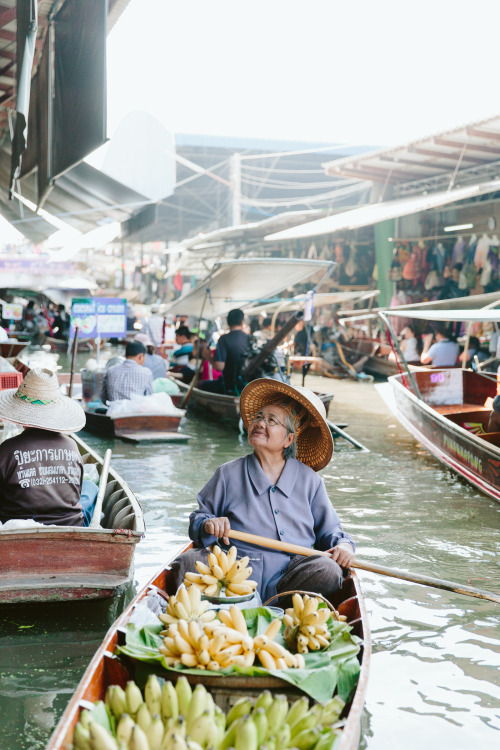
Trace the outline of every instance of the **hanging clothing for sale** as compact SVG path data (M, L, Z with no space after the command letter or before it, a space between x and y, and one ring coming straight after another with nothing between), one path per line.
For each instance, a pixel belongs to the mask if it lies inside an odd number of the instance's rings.
M451 263L452 266L458 263L463 263L465 255L466 244L462 236L458 236L457 240L452 250Z
M474 257L474 265L477 271L483 268L486 262L488 255L490 244L490 240L487 234L483 234L477 243L475 252Z

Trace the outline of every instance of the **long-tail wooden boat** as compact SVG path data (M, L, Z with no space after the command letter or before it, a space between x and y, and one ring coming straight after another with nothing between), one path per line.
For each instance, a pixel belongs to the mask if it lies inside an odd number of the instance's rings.
M215 417L231 424L238 429L240 419L239 396L211 393L195 387L191 391L188 404L188 408L195 410L208 417ZM332 394L316 392L324 404L327 416L333 396ZM188 392L190 386L176 380L183 396Z
M71 345L69 344L67 339L59 339L49 336L45 336L44 345L49 345L51 350L61 352L66 352ZM81 353L84 352L90 352L94 350L92 342L86 340L82 340L78 342L78 346L77 351Z
M168 565L144 587L110 629L88 667L67 708L50 739L46 750L71 750L73 729L77 722L81 708L88 707L86 703L104 699L106 689L109 684L120 684L123 688L128 680L134 678L134 663L130 660L115 656L113 652L124 641L124 630L134 609L151 589L171 595L175 593L170 569ZM332 599L332 603L340 613L346 616L354 634L363 639L358 657L360 664L359 680L354 694L344 710L345 725L340 743L336 746L336 750L356 750L359 743L361 720L367 686L371 648L371 638L367 614L358 578L354 573L345 580L342 590ZM195 675L186 675L191 683L203 682L212 693L216 702L224 708L241 696L259 692L265 689L276 689L296 698L301 694L289 684L273 677L248 677L244 675L224 678ZM161 676L167 676L168 672L163 672ZM179 675L173 671L174 679Z
M412 371L412 375L420 394L415 393L408 375L397 375L389 378L395 398L396 415L405 428L428 450L441 461L480 490L500 502L500 432L488 432L488 422L492 406L485 403L488 398L494 398L496 394L496 383L491 377L468 370L454 368L444 369Z
M396 362L387 358L392 351L390 345L382 343L375 339L359 337L353 339L346 344L341 344L343 350L347 358L351 362L363 358L363 370L368 373L376 377L383 378L387 378L398 373L398 367Z
M103 436L118 438L132 442L181 442L189 440L189 436L178 431L182 416L171 416L159 414L138 414L120 415L115 417L90 411L87 411L85 429Z
M27 342L21 342L14 339L9 339L0 343L0 356L5 358L16 357L19 355L21 351L27 347Z
M47 602L110 597L131 579L135 546L144 534L145 528L142 511L136 498L121 477L110 466L103 506L104 517L99 528L60 526L39 526L31 528L7 530L0 527L0 603ZM95 463L99 474L102 468L102 459L77 436L73 436L85 463Z

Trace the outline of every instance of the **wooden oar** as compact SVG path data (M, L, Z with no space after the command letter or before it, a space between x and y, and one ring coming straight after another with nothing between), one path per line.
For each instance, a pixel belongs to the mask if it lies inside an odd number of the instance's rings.
M72 397L73 385L75 366L76 356L78 347L78 343L79 327L76 323L74 330L74 337L72 349L71 365L70 376L70 380L68 394L70 398Z
M370 450L360 443L360 442L353 438L336 424L326 418L326 421L330 429L334 433L336 433L350 443L355 447L360 450L364 452L370 452Z
M204 360L200 360L198 365L193 376L187 392L181 404L180 408L185 409L187 405L197 381L197 378L203 364Z
M400 570L376 565L356 558L351 567L419 584L447 590L461 594L500 603L500 595L487 591L453 582L406 572ZM329 553L321 551L244 532L230 530L227 535L228 537L253 544L294 554L306 556L320 555L330 557Z
M94 528L99 528L100 525L102 506L106 489L109 470L112 452L111 449L107 449L105 453L99 482L99 490L96 499L96 501L92 517L89 527Z

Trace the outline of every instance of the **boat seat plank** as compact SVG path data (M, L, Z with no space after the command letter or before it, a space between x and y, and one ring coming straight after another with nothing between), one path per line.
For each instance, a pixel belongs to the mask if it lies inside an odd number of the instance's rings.
M461 404L443 405L433 405L433 408L439 413L443 415L458 414L469 412L475 412L482 411L491 412L491 408L486 407L476 403L474 404L465 402Z
M128 433L117 430L115 432L115 436L125 441L135 443L177 442L187 442L191 436L183 433L166 431L165 432L143 431L132 432Z
M500 446L500 432L489 432L491 433L487 433L479 434L478 437L479 437L487 442L492 444L495 445Z

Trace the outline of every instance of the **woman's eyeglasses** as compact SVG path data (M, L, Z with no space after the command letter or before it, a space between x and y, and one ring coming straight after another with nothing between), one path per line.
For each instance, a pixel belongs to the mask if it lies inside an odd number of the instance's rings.
M262 421L268 426L274 427L275 426L282 426L288 429L285 425L272 415L268 417L263 414L261 411L250 417L250 423L256 423Z

